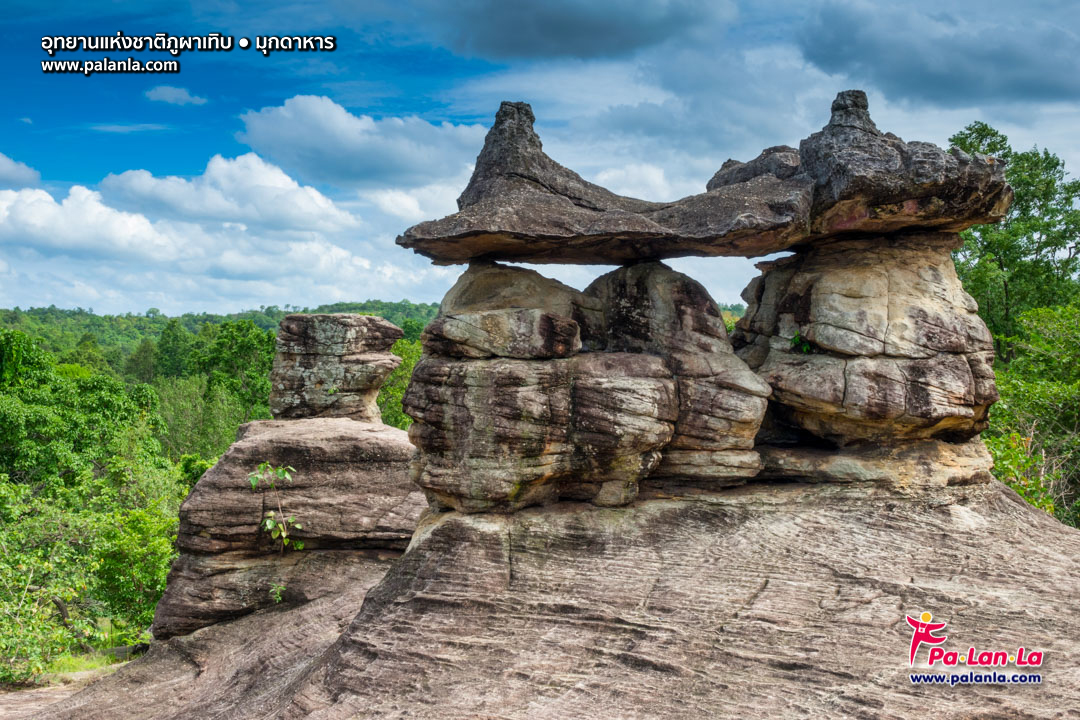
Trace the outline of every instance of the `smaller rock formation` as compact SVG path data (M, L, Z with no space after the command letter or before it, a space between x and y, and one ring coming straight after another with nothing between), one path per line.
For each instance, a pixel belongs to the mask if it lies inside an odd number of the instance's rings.
M382 318L352 314L292 314L282 320L277 340L277 350L271 374L270 409L276 419L292 419L322 417L346 417L363 422L380 423L381 419L376 402L379 389L386 378L400 363L400 359L389 351L393 343L404 335L401 330Z
M300 419L251 422L240 427L237 441L199 481L181 507L177 545L180 553L170 572L165 593L157 606L152 633L162 640L280 605L290 607L368 588L380 579L393 559L403 552L426 502L409 480L408 469L414 450L403 431L381 424L374 400L383 379L400 361L385 351L403 332L381 318L353 315L290 315L283 320L273 367L275 414ZM305 544L302 552L286 548L260 526L270 510L295 518L300 525L290 535ZM277 481L272 491L265 480L253 488L249 477L264 461L275 467L293 467L292 482ZM358 422L356 416L377 422Z
M156 638L168 638L277 604L269 591L274 585L283 587L283 601L292 606L340 591L344 584L376 583L390 561L404 550L425 503L421 494L408 481L407 469L414 450L402 431L387 426L355 422L344 417L290 421L258 421L241 426L238 439L214 466L201 478L181 508L177 545L180 553L171 570L165 592L156 609L152 631ZM276 508L276 497L264 484L253 491L248 476L263 462L296 468L291 483L277 483L277 495L284 511L304 526L292 534L306 545L302 551L285 550L259 527L267 511Z

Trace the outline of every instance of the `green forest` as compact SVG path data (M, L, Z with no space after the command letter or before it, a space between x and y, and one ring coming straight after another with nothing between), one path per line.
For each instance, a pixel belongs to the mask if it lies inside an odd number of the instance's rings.
M438 312L435 304L372 301L305 308L272 306L230 315L190 314L169 318L153 307L142 314L96 315L93 310L46 308L0 310L0 608L0 684L30 682L72 658L146 640L155 605L162 592L174 552L178 507L196 481L230 445L241 422L268 418L269 376L278 322L290 312L352 312L379 315L405 329L393 351L404 359L385 384L378 401L385 422L405 429L411 420L401 411L401 397L420 352L420 331ZM973 123L949 139L957 148L994 155L1004 160L1017 199L1004 223L967 230L955 258L958 273L995 338L1000 402L993 407L990 430L983 435L996 461L995 474L1031 504L1073 526L1080 523L1080 181L1070 179L1060 158L1046 149L1014 150L1005 136L984 123ZM743 314L743 305L722 306L727 321Z

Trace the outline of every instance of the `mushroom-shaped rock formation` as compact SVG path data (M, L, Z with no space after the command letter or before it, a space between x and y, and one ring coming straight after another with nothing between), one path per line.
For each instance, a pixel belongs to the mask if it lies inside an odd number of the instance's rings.
M403 336L403 331L382 318L352 314L292 314L282 320L277 340L277 350L271 374L270 408L276 419L288 419L323 417L346 417L363 422L382 422L376 400L383 381L402 361L389 351L394 342Z
M896 231L905 228L933 228L959 231L973 224L999 220L1012 200L1000 160L956 151L945 152L930 143L905 143L894 135L880 133L870 118L864 92L849 91L838 94L828 126L801 143L798 152L786 146L772 147L747 164L729 160L707 184L707 192L664 204L619 196L584 179L547 156L533 127L534 115L526 103L502 103L477 161L473 176L458 201L460 211L441 220L419 223L397 239L399 244L445 265L478 259L523 261L535 263L623 263L686 256L761 256L837 233Z
M408 230L402 242L442 262L472 261L423 335L424 354L404 399L419 454L411 472L431 501L406 550L373 588L372 548L396 544L419 504L405 487L402 439L343 418L252 425L185 503L179 569L197 560L202 586L175 570L159 615L193 627L197 612L176 613L174 599L199 597L215 618L247 612L253 599L212 573L216 557L236 564L235 575L258 592L267 556L254 528L262 508L242 485L256 457L298 466L297 485L286 499L312 517L310 561L278 554L278 573L294 572L286 594L328 583L330 592L154 643L148 655L39 716L52 720L417 717L543 720L554 718L855 717L1062 718L1080 703L1080 536L991 478L989 453L978 437L995 396L990 338L956 277L950 256L959 228L1000 216L1011 196L998 162L881 135L867 116L864 94L839 95L829 125L799 148L773 147L748 163L727 162L701 196L665 205L620 198L582 180L542 154L527 105L503 104L456 216ZM767 264L744 294L750 306L729 342L718 308L700 284L654 260L665 255L767 252L788 246L795 254ZM491 258L630 264L598 278L583 292ZM912 649L912 626L927 611L947 626L946 644ZM334 423L315 434L339 444L275 435L301 423ZM970 648L1005 657L991 668L958 658ZM964 688L913 682L930 669ZM928 668L929 651L940 649L958 659ZM339 565L316 554L347 551L357 557ZM968 683L961 677L991 672L1010 679ZM314 486L299 483L304 459L314 471Z

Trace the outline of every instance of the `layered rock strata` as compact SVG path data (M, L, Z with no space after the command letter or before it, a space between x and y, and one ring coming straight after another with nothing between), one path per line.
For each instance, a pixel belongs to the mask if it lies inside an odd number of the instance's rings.
M773 405L779 420L838 445L867 441L882 442L935 437L954 440L970 439L986 427L989 407L997 398L992 367L994 344L972 298L962 290L950 253L961 241L954 233L906 233L822 242L789 258L761 265L763 272L743 293L749 307L733 335L738 354L774 388Z
M567 503L507 515L442 513L423 519L408 551L360 604L351 588L295 609L253 615L153 646L148 655L37 717L46 720L181 720L194 717L339 719L424 717L541 720L564 718L912 718L934 713L949 717L994 720L1069 718L1080 703L1080 534L1030 506L1001 484L896 488L871 482L790 482L749 485L693 496L659 497L644 492L634 505L614 509ZM947 624L945 651L1033 650L1045 654L1038 667L952 667L945 673L1037 673L1042 684L913 685L908 674L929 672L924 644L912 669L907 661L912 631L903 618L924 612Z
M382 422L376 400L383 381L402 361L389 351L394 342L404 336L399 328L379 317L350 314L292 314L282 320L277 338L277 349L271 374L270 409L276 419L288 419L323 417L346 417L363 422Z
M707 482L715 487L743 482L762 468L754 443L772 389L734 355L719 308L701 284L657 262L624 267L595 280L584 293L600 300L605 310L605 348L610 351L653 354L663 359L674 380L679 409L671 440L663 447L661 460L650 476L654 479L677 479L690 482Z
M376 581L391 560L402 552L426 502L408 479L408 465L414 452L404 432L387 426L356 422L345 418L321 418L290 421L260 421L241 426L238 440L202 478L182 505L177 543L180 554L170 571L166 591L157 607L152 631L156 638L166 638L278 604L269 592L273 586L283 586L282 603L298 604L341 591L345 584ZM303 551L285 550L259 527L267 511L279 506L303 526L292 535L306 544ZM264 483L253 491L248 476L263 462L296 468L292 482L278 482L274 492Z
M561 498L587 500L599 505L622 505L635 499L640 481L647 476L724 484L743 482L762 468L753 444L771 390L732 352L718 307L701 285L659 263L641 264L605 275L582 293L528 270L484 263L472 265L446 297L438 315L422 336L425 352L402 403L414 421L409 436L420 450L413 477L440 506L466 511L511 511Z
M396 242L440 263L451 264L480 259L525 261L535 263L624 263L687 256L762 256L830 235L858 232L888 232L914 227L959 231L976 223L994 222L1003 217L1013 197L999 160L954 149L946 152L929 143L905 143L893 134L880 132L868 115L866 95L860 91L841 92L833 103L831 121L822 131L801 142L798 151L784 145L768 149L747 164L729 160L709 182L705 193L662 204L619 196L584 179L547 156L533 127L534 115L526 103L502 103L468 185L458 200L459 213L411 227Z

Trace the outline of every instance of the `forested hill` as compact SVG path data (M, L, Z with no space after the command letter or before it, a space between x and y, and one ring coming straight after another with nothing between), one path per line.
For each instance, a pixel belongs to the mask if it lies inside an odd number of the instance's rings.
M42 348L60 357L76 352L79 345L92 339L101 355L117 375L122 375L125 363L144 339L158 340L171 318L153 307L143 314L97 315L90 309L62 309L51 306L47 308L13 309L0 309L0 328L18 330L37 340ZM232 314L188 313L175 317L188 332L197 334L203 324L219 325L227 321L250 320L261 329L275 331L282 318L289 313L358 313L378 315L402 327L406 320L414 320L423 326L433 319L438 309L438 304L413 303L406 300L395 302L368 300L363 302L344 302L310 308L267 306Z

